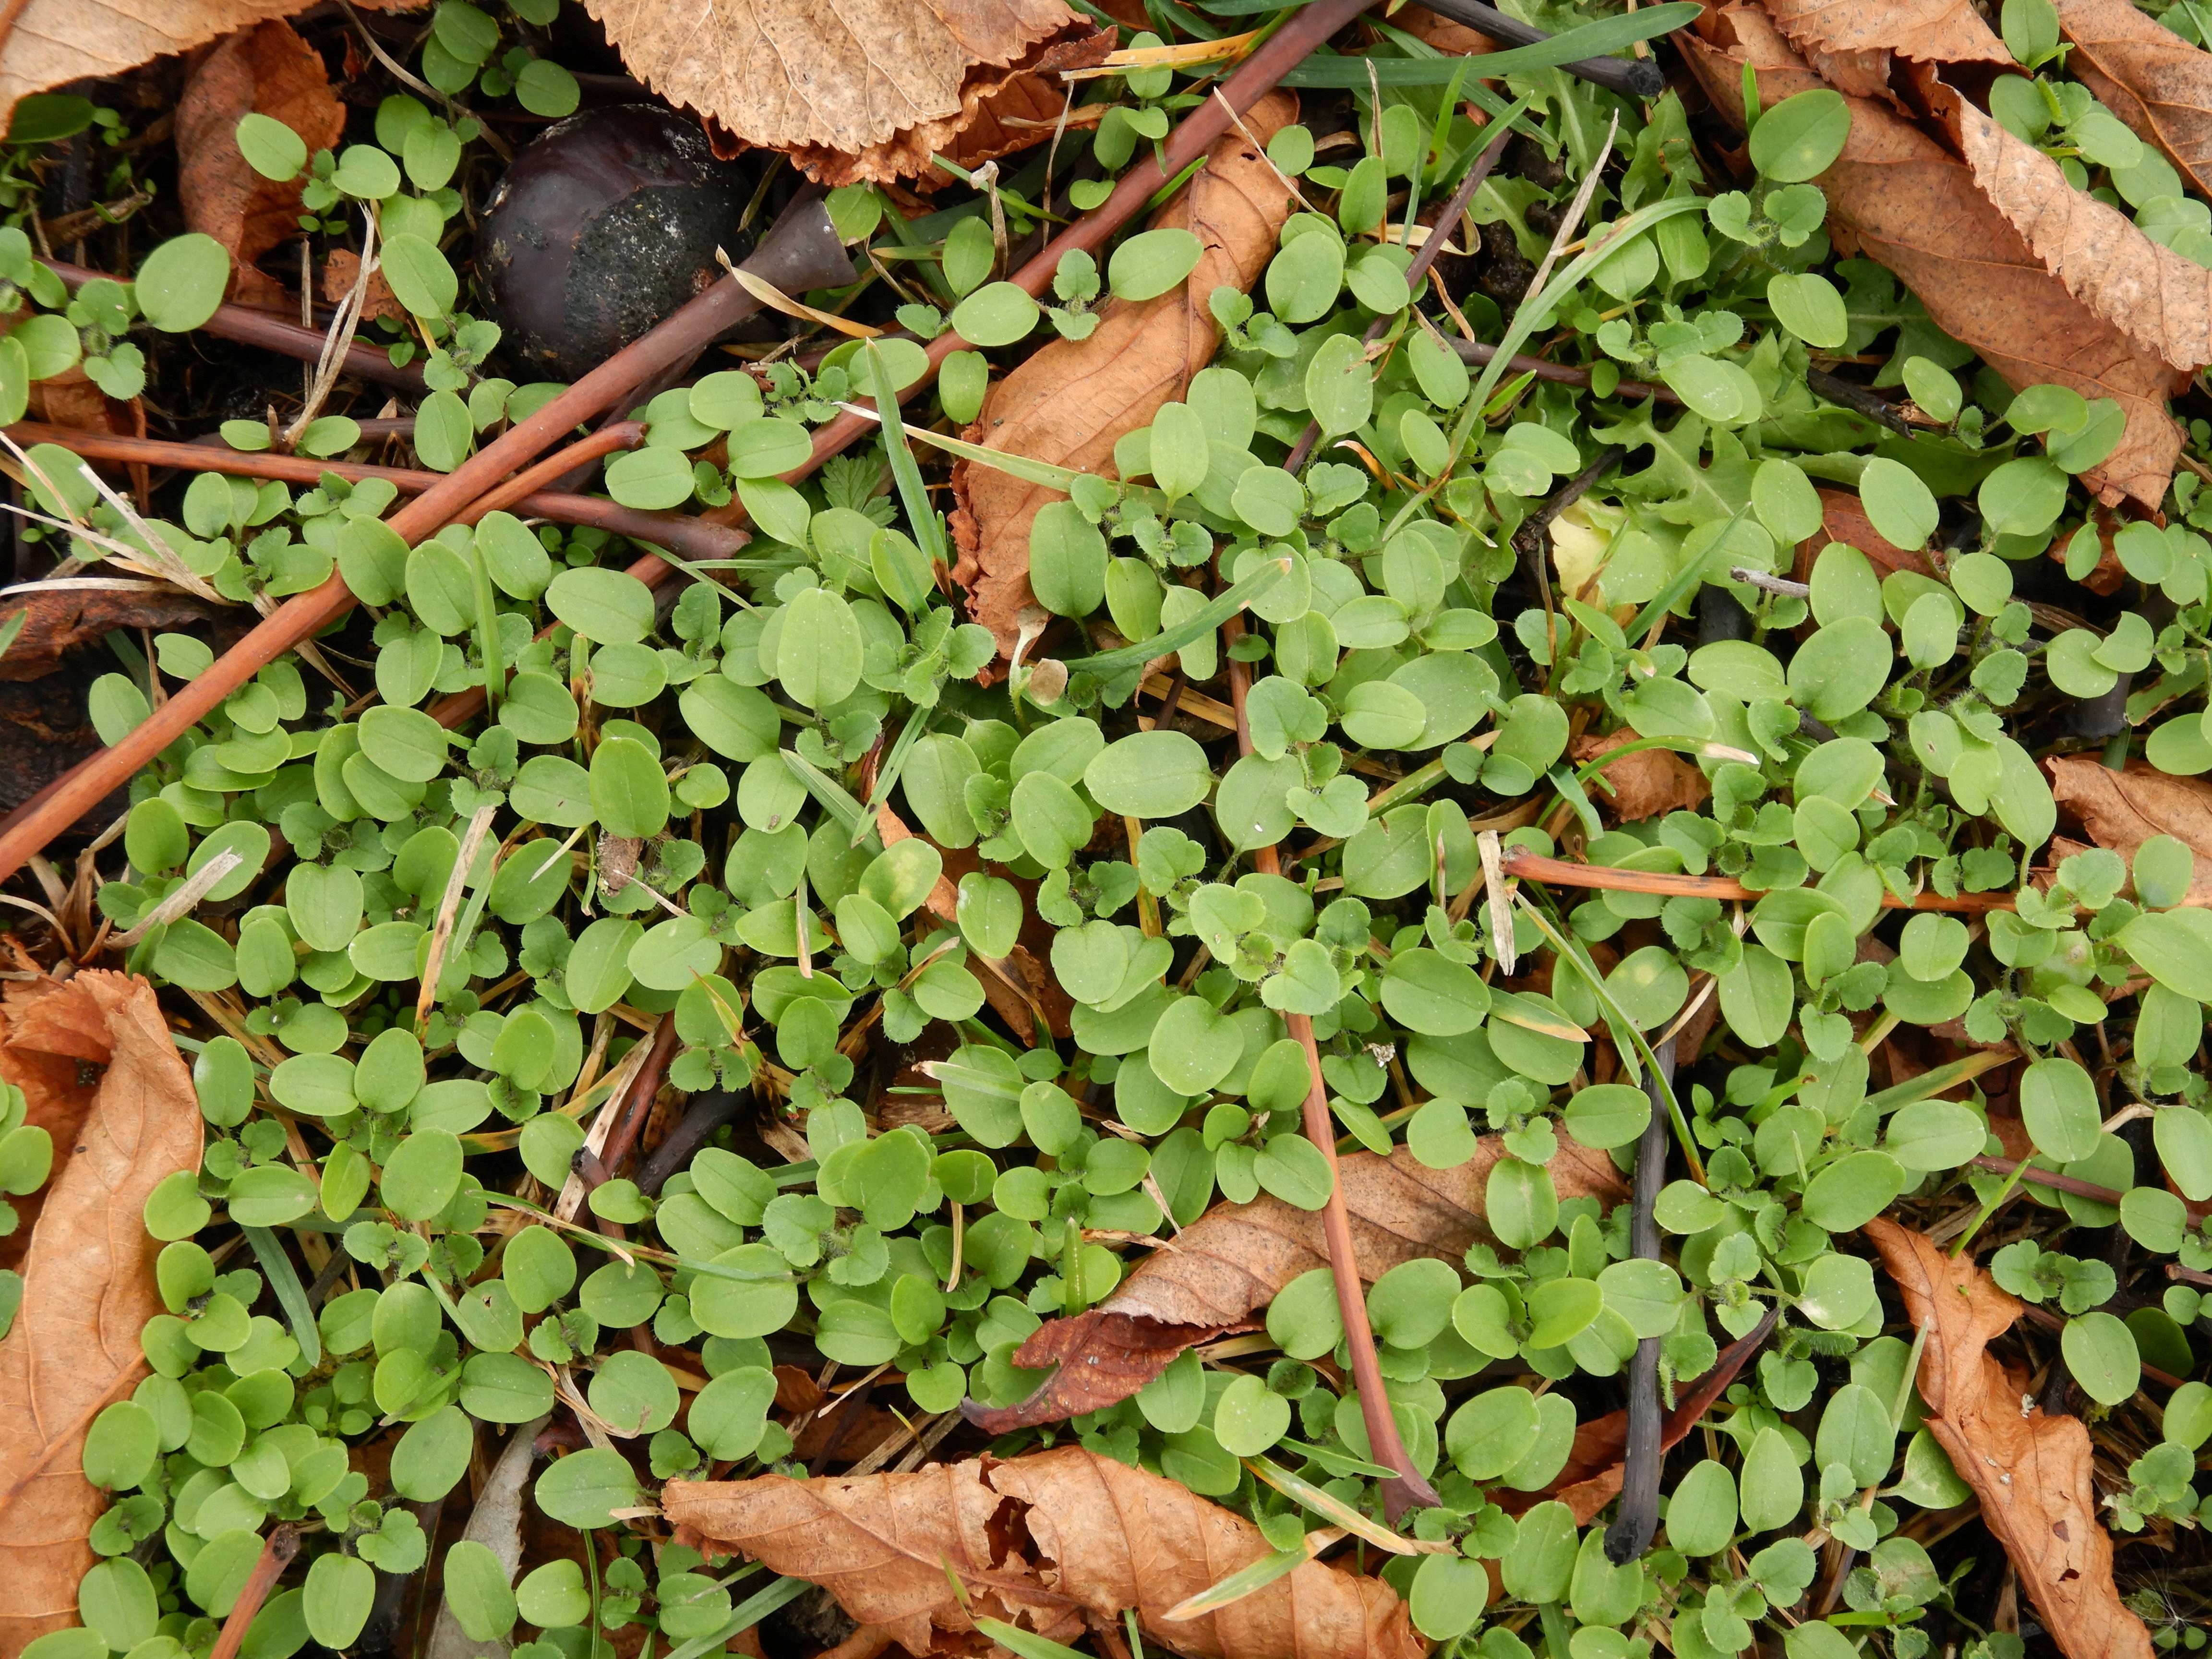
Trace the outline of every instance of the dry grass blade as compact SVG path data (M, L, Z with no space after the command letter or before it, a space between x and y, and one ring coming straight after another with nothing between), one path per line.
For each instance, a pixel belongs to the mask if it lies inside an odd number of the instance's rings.
M1200 1659L1416 1659L1424 1650L1395 1593L1380 1581L1310 1561L1225 1607L1171 1622L1167 1615L1182 1602L1273 1553L1257 1527L1169 1480L1072 1446L1000 1462L972 1461L898 1474L796 1481L778 1475L724 1484L671 1481L663 1504L681 1540L765 1561L773 1570L822 1583L867 1634L890 1638L915 1656L963 1650L978 1619L997 1617L1061 1643L1119 1624L1123 1609L1133 1609L1147 1638Z
M1155 1252L1096 1309L1042 1326L1015 1354L1016 1364L1037 1370L1057 1363L1060 1370L1028 1401L1001 1411L968 1408L969 1418L994 1433L1096 1410L1127 1397L1160 1372L1185 1348L1212 1336L1248 1328L1282 1287L1303 1273L1330 1266L1322 1216L1264 1194L1250 1204L1219 1204L1177 1235L1175 1250ZM1370 1283L1395 1265L1428 1255L1456 1261L1472 1243L1491 1238L1481 1217L1489 1171L1503 1154L1503 1141L1486 1136L1469 1162L1446 1170L1428 1170L1401 1147L1387 1158L1364 1152L1339 1162L1361 1278ZM1610 1158L1567 1141L1549 1167L1561 1198L1590 1194L1613 1202L1626 1194Z
M1164 1622L1178 1622L1218 1610L1244 1598L1293 1570L1301 1562L1314 1559L1347 1534L1340 1528L1325 1528L1307 1534L1298 1547L1277 1552L1252 1565L1231 1574L1205 1590L1183 1601L1160 1616Z
M1878 1217L1864 1231L1899 1290L1914 1325L1933 1324L1919 1382L1929 1429L1979 1499L1983 1519L2002 1545L2048 1632L2069 1659L2150 1659L2153 1646L2142 1620L2122 1604L2114 1583L2112 1540L2098 1517L2089 1432L2079 1419L2023 1405L2023 1379L2010 1376L1986 1346L2019 1318L2022 1307L1970 1261L1954 1259L1923 1235Z
M2212 55L2191 45L2124 0L2057 0L2061 29L2075 47L2068 65L2111 111L2142 138L2160 149L2201 191L2212 185Z
M1982 191L1968 166L1881 102L1850 100L1851 131L1842 159L1817 181L1829 199L1829 228L1841 251L1873 258L1897 274L1943 330L1972 347L2014 389L2045 381L2065 385L2088 398L2112 398L2127 416L2121 445L2083 481L2110 506L2128 499L2153 512L2162 499L2181 449L2181 431L2165 405L2184 379L2156 352L2077 300ZM1723 114L1740 121L1743 64L1756 67L1763 100L1771 102L1824 84L1756 6L1737 5L1708 12L1697 28L1675 37L1701 83Z
M1162 404L1182 396L1214 354L1218 332L1206 302L1217 285L1249 289L1275 251L1277 234L1293 208L1291 195L1260 148L1238 131L1216 141L1205 167L1153 222L1193 230L1206 248L1196 268L1180 287L1150 301L1108 303L1094 331L1082 342L1053 339L994 385L970 440L1000 450L1084 471L1110 473L1115 441L1150 422ZM1018 636L1018 614L1035 602L1027 580L1029 532L1036 513L1060 493L1001 472L963 463L953 471L962 505L951 521L962 550L953 576L969 591L974 619L994 630L1003 656L1011 656ZM1297 114L1292 95L1275 92L1249 110L1243 124L1261 145Z
M31 1223L0 1245L0 1267L20 1267L25 1281L21 1304L0 1358L0 1651L15 1652L35 1637L76 1622L77 1583L95 1560L88 1535L106 1500L81 1472L84 1434L101 1407L124 1396L145 1368L139 1332L161 1306L152 1273L157 1248L140 1219L152 1188L173 1172L198 1168L202 1121L189 1074L168 1034L151 988L137 978L99 969L27 988L8 999L0 1042L0 1073L26 1093L28 1122L46 1128L56 1148L56 1169Z

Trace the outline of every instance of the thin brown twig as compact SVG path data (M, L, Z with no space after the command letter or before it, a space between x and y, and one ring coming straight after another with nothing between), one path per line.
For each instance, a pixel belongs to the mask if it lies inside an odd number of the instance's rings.
M1765 896L1731 878L1613 868L1542 855L1521 846L1504 848L1504 874L1546 884L1589 889L1753 901ZM1950 896L1926 891L1905 900L1885 890L1880 902L1884 908L1980 913L2015 908L2014 896L2008 894L1962 894Z
M301 1540L297 1528L289 1523L274 1528L265 1539L260 1553L223 1626L209 1659L236 1659L248 1630L281 1575L297 1553Z
M647 1059L634 1080L603 1148L602 1161L610 1171L617 1170L627 1161L638 1142L654 1099L659 1091L678 1043L673 1012L661 1016L653 1033Z

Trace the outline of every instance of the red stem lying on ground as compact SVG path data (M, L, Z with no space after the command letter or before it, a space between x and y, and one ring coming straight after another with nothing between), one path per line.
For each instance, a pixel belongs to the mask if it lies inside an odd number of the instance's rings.
M1765 896L1731 878L1621 869L1544 856L1521 847L1504 848L1503 866L1506 876L1564 886L1730 900L1756 900ZM1977 913L2016 908L2013 896L2007 894L1963 894L1949 897L1932 892L1923 892L1907 901L1884 891L1881 908Z
M2009 1176L2016 1172L2022 1181L2115 1206L2120 1205L2125 1194L2115 1189L1998 1157L1980 1154L1970 1161L1972 1167ZM2194 1202L2183 1199L2185 1208L2193 1219L2212 1214L2212 1202ZM2178 1272L2169 1266L2169 1275Z
M207 671L179 690L120 744L95 753L0 823L0 881L11 875L76 819L140 769L264 666L342 617L355 601L336 574L320 587L288 600ZM725 276L672 317L615 355L439 482L388 522L410 546L452 520L507 475L537 458L563 432L611 407L646 380L694 356L757 304L735 278ZM1106 202L1063 232L1013 278L1032 294L1042 292L1066 251L1097 249L1138 213L1163 185L1201 155L1230 125L1231 109L1240 115L1318 45L1364 9L1373 0L1313 0L1246 61L1221 88L1222 96L1199 106L1169 137L1166 170L1149 156L1125 174ZM876 424L860 416L842 415L817 433L811 458L786 479L804 477ZM929 345L929 368L903 396L926 387L946 355L965 343L949 331ZM656 585L671 572L655 559L641 562L635 574ZM706 517L718 524L732 524L743 512L736 503Z
M209 1659L235 1659L249 1628L283 1572L297 1553L301 1540L299 1530L289 1523L276 1527L266 1537L262 1550L226 1620Z
M673 1012L661 1015L651 1038L647 1059L632 1084L599 1156L609 1174L620 1170L635 1148L678 1045Z
M319 362L326 342L324 331L299 325L252 307L225 302L198 331L259 348L312 364ZM345 352L345 373L420 396L426 389L421 368L414 364L395 368L384 349L356 341ZM72 290L106 274L64 262L50 259L44 261Z
M40 442L56 444L88 459L135 463L313 485L326 472L352 482L372 478L386 479L405 495L420 495L441 481L436 472L260 453L245 453L205 446L114 435L23 422L6 429L24 447ZM536 489L504 501L489 498L471 508L469 522L495 508L519 509L523 515L604 529L630 538L665 546L690 559L731 557L750 539L744 532L731 527L705 525L694 517L627 508L601 498ZM641 427L630 422L623 425L634 434L641 434Z
M1332 1274L1373 1461L1398 1471L1382 1484L1387 1516L1394 1524L1409 1509L1437 1505L1440 1500L1431 1486L1413 1468L1392 1415L1368 1316L1340 1176L1325 1081L1310 1018L1302 1013L1285 1014L1288 1034L1303 1047L1309 1070L1309 1090L1302 1106L1302 1126L1306 1137L1322 1154L1331 1171L1331 1190L1322 1216ZM1230 654L1227 662L1240 756L1255 752L1247 711L1249 666ZM1253 849L1254 866L1265 873L1280 874L1279 857L1274 846ZM1233 647L1244 634L1242 616L1232 616L1222 628L1228 645Z

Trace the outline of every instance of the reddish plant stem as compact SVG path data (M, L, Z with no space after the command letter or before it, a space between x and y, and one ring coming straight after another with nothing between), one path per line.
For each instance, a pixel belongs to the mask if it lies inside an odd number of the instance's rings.
M60 832L154 758L264 666L343 616L355 601L336 574L320 587L289 600L210 668L179 690L119 744L94 754L11 816L0 831L0 881L13 874ZM428 489L388 522L410 547L448 521L500 480L542 453L561 433L612 406L641 382L690 356L757 307L750 294L726 276L669 319L612 356ZM1313 0L1247 59L1212 99L1192 111L1165 143L1165 166L1150 155L1127 172L1107 200L1056 238L1012 279L1033 295L1042 292L1066 252L1097 250L1144 208L1152 195L1205 153L1223 132L1310 52L1366 9L1373 0ZM805 477L877 424L863 416L843 415L817 432L809 459L785 477ZM949 331L929 345L928 368L902 397L926 387L945 357L966 343ZM736 501L707 516L714 524L732 524L743 514ZM665 580L669 568L656 559L646 580Z
M1533 373L1541 380L1586 389L1591 386L1591 371L1586 368L1553 364L1532 355L1515 353L1510 360L1510 368L1515 374ZM1611 395L1623 399L1637 400L1654 397L1662 403L1680 405L1681 399L1669 386L1625 380L1619 381ZM1486 367L1496 357L1496 347L1490 343L1447 337L1447 343L1463 361L1474 367Z
M289 1523L276 1526L266 1537L263 1548L221 1632L209 1659L235 1659L248 1630L281 1575L297 1553L301 1540L297 1528Z
M542 459L503 483L456 516L456 521L474 525L489 512L505 510L537 491L540 487L616 451L633 449L644 440L645 427L642 422L623 421L609 423L586 437Z
M609 1172L620 1170L635 1150L678 1045L673 1012L662 1014L651 1038L647 1060L635 1079L601 1152L600 1160Z
M1149 154L1124 173L1106 201L1060 233L1007 279L1035 297L1045 292L1064 254L1079 250L1093 253L1146 208L1152 198L1193 162L1200 160L1231 126L1231 112L1241 117L1311 52L1370 7L1374 0L1312 0L1249 56L1218 89L1218 95L1200 104L1170 133L1163 148L1165 164ZM842 413L817 432L809 461L786 478L802 477L878 426L866 416ZM926 388L951 352L971 347L949 329L927 345L928 365L922 376L899 394L902 403ZM740 509L735 502L707 515L719 522L733 522ZM873 399L854 399L872 408Z
M1413 1468L1392 1414L1364 1304L1364 1288L1358 1269L1319 1053L1310 1018L1298 1012L1284 1015L1288 1033L1304 1049L1309 1070L1309 1090L1302 1107L1302 1127L1308 1139L1322 1152L1331 1171L1331 1189L1322 1215L1331 1270L1373 1460L1398 1472L1382 1485L1387 1516L1394 1525L1410 1509L1435 1506L1440 1500L1431 1486ZM1247 711L1249 666L1231 654L1227 662L1240 756L1254 753ZM1280 862L1276 847L1254 848L1254 866L1264 873L1280 874ZM1243 618L1237 615L1224 623L1224 633L1231 648L1243 635Z
M199 331L311 363L319 362L326 342L325 333L252 307L225 302ZM345 371L358 377L420 396L426 389L422 369L413 364L395 368L385 349L357 341L345 351ZM106 274L51 258L44 262L73 290Z
M378 477L392 483L403 494L419 495L440 482L441 475L426 471L332 461L82 431L23 422L7 429L19 444L53 443L88 459L141 464L314 485L325 472L354 482ZM731 557L750 539L740 530L702 524L696 518L624 507L600 498L533 489L518 497L487 498L462 516L471 521L497 507L518 507L525 515L605 529L628 538L666 546L690 559Z
M2126 1195L2121 1192L2088 1182L2001 1158L1980 1154L1970 1161L1972 1167L2008 1176L2017 1172L2020 1180L2118 1207ZM2184 1199L2185 1208L2193 1219L2212 1213L2212 1202L2193 1202ZM2185 1271L2169 1267L2169 1275ZM2207 1277L2203 1282L2212 1283L2212 1277Z
M1520 847L1508 847L1504 854L1504 871L1508 876L1565 886L1731 900L1757 900L1765 895L1726 877L1705 877L1620 869L1547 857ZM1881 902L1884 908L1978 913L2015 908L2014 899L2008 894L1964 894L1951 897L1924 891L1907 902L1885 891Z

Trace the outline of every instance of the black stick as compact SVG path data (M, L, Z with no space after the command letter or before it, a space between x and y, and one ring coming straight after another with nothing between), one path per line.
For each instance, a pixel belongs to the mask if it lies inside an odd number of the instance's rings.
M1859 414L1909 438L1915 435L1915 428L1892 404L1870 389L1814 367L1807 371L1808 386L1818 395L1834 404Z
M714 1091L692 1097L684 1114L657 1148L638 1164L634 1179L642 1194L655 1197L669 1177L688 1165L692 1157L723 1127L737 1120L752 1102L751 1091Z
M1566 72L1627 96L1646 99L1658 96L1665 88L1665 75L1656 60L1597 58L1574 61L1560 65ZM1425 0L1430 9L1510 46L1533 45L1553 38L1547 33L1511 17L1479 0Z
M1605 1534L1605 1553L1616 1566L1640 1558L1648 1549L1656 1533L1662 1449L1658 1378L1660 1338L1640 1338L1630 1371L1626 1452L1618 1517ZM1655 1051L1656 1064L1644 1082L1651 1115L1638 1146L1631 1227L1631 1254L1635 1259L1658 1260L1661 1237L1653 1210L1664 1181L1668 1139L1668 1115L1660 1087L1660 1073L1671 1077L1674 1068L1674 1045L1671 1037Z

